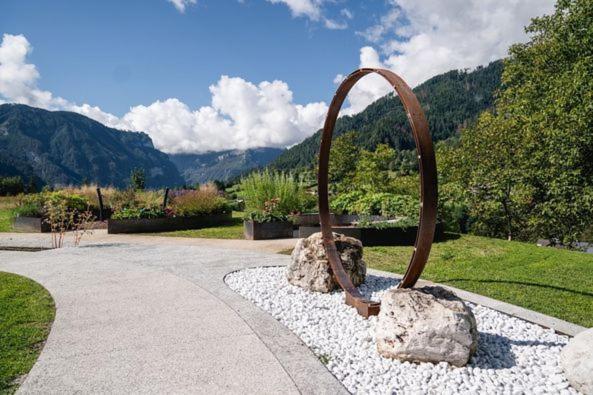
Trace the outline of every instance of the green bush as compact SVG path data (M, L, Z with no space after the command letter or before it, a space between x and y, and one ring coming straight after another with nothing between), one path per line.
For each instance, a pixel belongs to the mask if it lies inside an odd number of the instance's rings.
M47 191L35 194L23 195L19 200L18 206L15 209L15 214L19 216L26 216L43 217L45 213L45 208L48 204L59 205L63 205L67 211L85 212L90 206L88 199L86 197L76 194L71 194L61 191L51 192Z
M341 194L335 198L329 203L332 211L337 214L379 215L391 217L408 217L412 219L418 218L419 212L419 204L418 200L411 196L405 195L399 195L388 193L366 193L359 191L352 191L352 192Z
M364 197L365 193L361 191L353 191L346 193L342 193L335 197L330 201L330 210L336 214L342 214L353 213L353 208L354 204Z
M162 218L166 216L165 212L161 209L151 208L143 208L129 207L127 208L123 208L114 212L112 216L113 219L137 219L158 218Z
M171 207L176 216L195 216L211 214L219 214L229 211L229 206L224 198L219 196L217 192L211 190L199 189L201 190L190 191L177 195L172 198Z
M25 192L25 187L22 179L19 175L15 177L0 177L0 196L14 196L19 194Z
M279 172L274 172L266 169L265 171L252 173L248 176L242 179L240 185L240 193L245 202L245 208L249 216L256 216L286 217L290 215L306 211L314 207L315 203L315 197L308 194L302 181L295 179L292 175Z

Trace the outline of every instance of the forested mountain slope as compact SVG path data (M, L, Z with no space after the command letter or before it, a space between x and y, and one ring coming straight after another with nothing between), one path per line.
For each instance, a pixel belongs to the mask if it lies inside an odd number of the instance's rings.
M125 186L128 182L131 170L135 168L141 168L145 170L148 186L171 186L183 184L183 180L178 171L166 154L154 148L152 141L147 134L140 132L127 132L107 127L87 117L73 112L57 111L53 112L18 104L2 104L0 108L0 176L10 176L19 175L25 179L34 178L37 182L52 185L79 184L86 181L104 185Z
M202 183L213 180L226 181L238 177L242 174L251 170L265 166L281 154L285 150L278 148L256 148L244 150L231 150L215 152L210 152L202 154L170 154L170 159L176 166L187 183L190 184Z
M462 127L477 117L479 113L493 105L494 95L499 86L503 66L502 59L483 67L479 67L471 72L454 70L431 78L414 89L414 91L425 110L433 140L443 140L452 136ZM357 144L364 148L372 150L380 143L385 143L399 150L414 149L414 143L403 107L398 99L393 94L389 94L370 105L362 112L353 116L343 116L337 120L334 137L351 130L357 131ZM270 166L283 170L293 170L311 166L318 151L321 130L312 136L281 154Z

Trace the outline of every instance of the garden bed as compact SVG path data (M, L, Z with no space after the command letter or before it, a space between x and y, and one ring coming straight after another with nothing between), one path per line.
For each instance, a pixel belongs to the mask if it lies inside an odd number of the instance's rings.
M47 233L51 231L50 224L44 221L44 218L38 217L32 217L18 216L14 219L13 228L14 230L19 232L34 233Z
M12 230L19 232L28 233L51 233L51 227L49 223L45 222L45 218L38 217L18 216L14 218L14 222L12 225ZM106 221L94 221L91 229L106 229Z
M252 240L276 239L285 238L293 238L293 223L289 221L258 222L250 220L246 220L244 223L244 233L245 239Z
M455 367L445 363L408 363L381 357L376 350L375 332L377 317L361 318L352 307L345 305L343 291L325 294L306 291L287 282L284 267L266 267L241 270L227 275L224 280L229 287L267 312L295 333L343 384L351 393L576 393L564 376L558 362L560 350L569 341L567 336L559 335L548 329L479 305L468 303L476 318L479 337L478 350L465 367ZM397 285L397 280L389 277L368 275L366 281L359 288L364 297L378 301L386 290Z
M330 223L333 225L340 226L349 225L353 223L353 222L357 222L364 218L369 221L385 221L389 219L388 217L384 216L374 215L370 215L364 216L353 214L335 214L331 213L330 216ZM293 216L293 223L298 226L319 226L320 222L319 213L307 213Z
M188 217L154 218L128 219L109 219L107 223L108 234L123 233L148 233L174 231L180 230L197 229L227 224L232 221L232 216L229 211L228 213L212 214Z
M332 227L334 232L343 234L347 236L353 237L361 241L364 246L387 246L412 245L415 243L418 226L408 227L390 227L384 228L364 227L360 227L349 225L337 225ZM299 238L305 238L314 233L321 231L319 226L299 226ZM435 231L434 241L442 241L444 238L444 227L442 223L437 223Z

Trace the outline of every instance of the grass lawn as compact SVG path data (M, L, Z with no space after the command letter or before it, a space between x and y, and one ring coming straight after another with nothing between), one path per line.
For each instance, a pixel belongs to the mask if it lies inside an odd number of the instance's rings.
M170 232L155 233L147 234L148 235L180 237L207 238L230 239L244 239L243 230L243 212L233 212L232 217L233 215L232 221L227 225L199 229L174 231Z
M593 327L593 255L583 253L536 246L532 244L466 235L451 235L449 240L433 244L429 261L422 275L424 279L446 284L530 309L587 327ZM371 268L403 274L410 259L413 247L366 247L364 251L365 260Z
M11 273L0 272L0 393L12 393L17 389L19 378L29 372L36 360L48 335L55 312L53 299L45 289L34 281Z
M2 196L0 199L0 232L8 232L12 230L13 209L16 205L16 199L13 197L6 197Z

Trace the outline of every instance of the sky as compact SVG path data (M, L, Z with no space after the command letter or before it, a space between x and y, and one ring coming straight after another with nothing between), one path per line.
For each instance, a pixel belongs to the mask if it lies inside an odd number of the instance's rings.
M413 87L433 76L454 69L471 69L506 56L510 44L529 40L523 29L533 17L553 12L554 0L156 0L103 0L99 1L41 0L0 0L0 103L20 103L51 110L75 111L112 127L149 133L157 148L169 153L198 153L218 150L292 146L314 133L323 123L329 102L343 76L360 67L382 67L396 72ZM367 76L353 88L341 114L356 114L391 89L379 76Z

